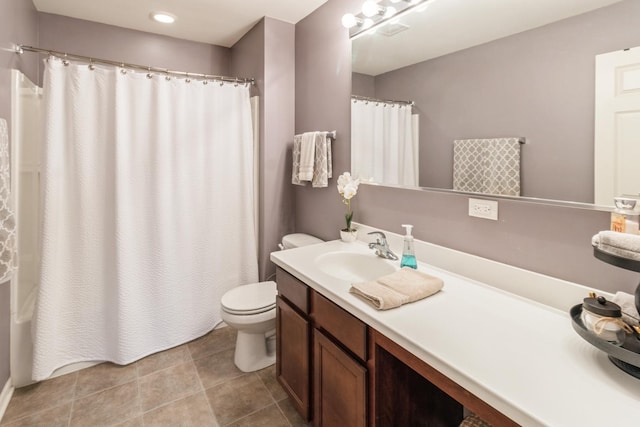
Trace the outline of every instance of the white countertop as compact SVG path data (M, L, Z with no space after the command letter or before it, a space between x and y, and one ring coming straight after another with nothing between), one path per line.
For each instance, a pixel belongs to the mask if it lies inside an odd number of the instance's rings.
M325 252L350 251L376 256L363 242L347 243L331 241L325 243L272 253L271 260L335 303L397 343L475 395L523 426L545 425L552 426L640 426L640 380L621 371L609 361L606 354L585 341L574 332L568 313L435 267L419 261L419 269L444 280L444 287L442 291L426 299L386 311L379 311L349 292L350 283L327 274L315 265L314 259Z

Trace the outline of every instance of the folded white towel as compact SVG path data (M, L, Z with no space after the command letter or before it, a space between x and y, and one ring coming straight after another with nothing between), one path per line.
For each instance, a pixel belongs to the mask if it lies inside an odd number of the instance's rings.
M620 306L622 313L623 311L622 319L624 322L633 326L637 326L640 325L640 315L638 312L635 302L635 296L624 292L619 291L613 296L612 301Z
M302 135L300 155L299 178L300 181L311 181L313 178L315 159L315 144L316 132L307 132Z
M621 257L640 261L640 235L636 235L605 230L592 237L592 245L596 247L604 252Z
M441 290L443 286L443 281L436 277L405 267L398 271L373 281L361 283L353 283L350 289L350 292L360 296L373 305L377 310L385 310L393 308L425 298L434 294Z

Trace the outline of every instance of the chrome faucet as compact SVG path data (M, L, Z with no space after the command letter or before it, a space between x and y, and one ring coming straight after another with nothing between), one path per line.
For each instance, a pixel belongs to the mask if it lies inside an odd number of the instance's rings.
M398 256L392 252L388 245L385 234L379 231L375 231L367 234L376 236L376 242L369 243L369 248L374 249L377 256L387 259L394 260L398 260Z

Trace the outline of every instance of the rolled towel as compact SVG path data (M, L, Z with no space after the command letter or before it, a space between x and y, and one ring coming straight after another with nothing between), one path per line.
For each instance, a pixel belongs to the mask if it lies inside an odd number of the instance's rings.
M606 230L600 232L592 238L592 245L597 247L601 251L614 255L629 259L640 261L640 235L636 235Z
M635 304L635 296L624 292L619 291L613 296L612 301L620 306L622 313L622 320L629 325L636 326L640 325L640 315Z
M369 281L371 282L355 283L351 285L350 292L360 296L373 305L377 310L385 310L397 307L408 302L409 297L375 281Z
M436 293L442 289L444 283L441 279L408 267L403 268L389 275L381 277L376 281L396 291L408 296L408 302L413 302Z

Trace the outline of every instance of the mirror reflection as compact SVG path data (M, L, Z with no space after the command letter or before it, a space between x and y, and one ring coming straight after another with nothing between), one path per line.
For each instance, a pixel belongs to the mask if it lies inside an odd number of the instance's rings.
M602 175L609 181L619 179L621 174L593 172L598 159L594 157L595 128L599 128L595 102L597 85L596 58L604 54L640 46L640 0L465 0L431 0L426 10L409 14L352 41L352 171L378 183L448 189L454 188L454 157L454 148L462 141L477 141L463 144L486 165L486 148L500 140L525 142L509 146L518 151L519 195L527 197L612 205L612 197L627 194L638 196L640 179L629 186L615 187L615 183L599 183L603 196L594 196L595 181ZM640 93L640 65L627 65L626 94ZM633 129L640 130L639 115L630 114L623 132L633 136ZM609 154L608 169L617 169L616 159L630 157L623 152ZM502 170L505 162L493 160L493 167ZM613 139L621 130L609 129ZM504 194L494 188L488 194ZM479 173L492 176L494 170ZM514 163L507 166L515 171Z

